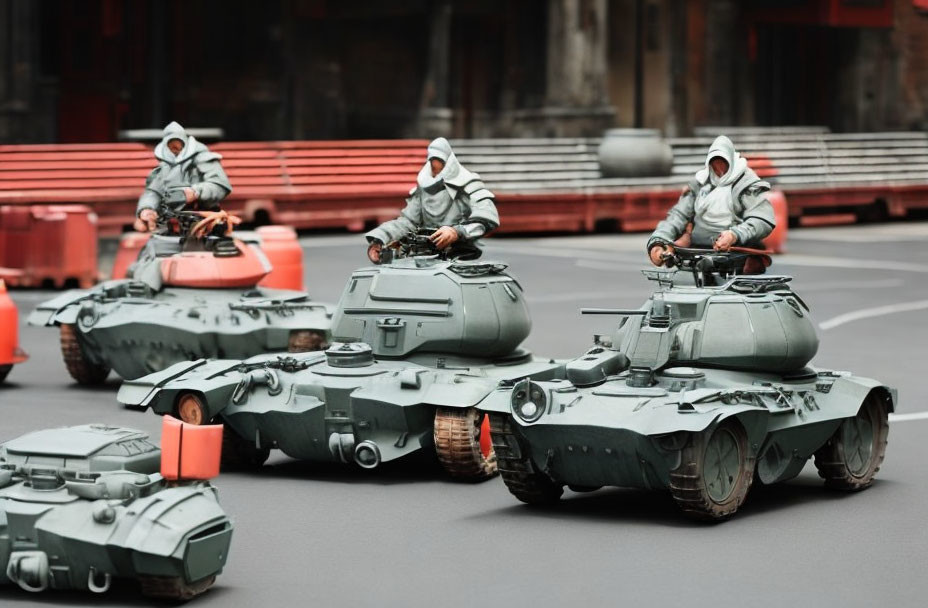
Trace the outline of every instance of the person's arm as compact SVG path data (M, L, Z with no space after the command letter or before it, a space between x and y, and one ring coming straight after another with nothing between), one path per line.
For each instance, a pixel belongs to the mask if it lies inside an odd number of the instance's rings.
M763 239L769 235L775 227L775 219L773 207L767 196L769 185L765 182L757 182L744 190L739 197L743 210L740 222L730 228L737 238L736 244L741 245L754 243Z
M666 218L659 223L649 239L646 248L650 252L653 246L665 243L672 243L685 233L688 223L693 221L695 214L695 194L689 185L680 196L677 203L669 210Z
M406 200L406 206L396 219L385 222L365 235L369 243L378 242L385 245L397 240L408 233L417 230L421 222L422 215L420 202L417 188L413 188L410 192L410 196Z
M190 186L196 196L195 200L199 201L201 207L210 210L220 210L219 203L231 193L232 187L226 174L220 163L221 155L210 152L203 152L198 155L196 162L196 167L201 177L201 181Z
M160 169L160 165L152 170L146 180L144 189L138 200L136 212L137 217L141 214L143 210L148 209L152 210L156 212L161 200L161 195L158 191Z
M457 195L464 198L466 207L470 209L469 216L452 226L458 235L458 240L470 242L482 237L499 226L499 217L494 195L485 185L478 175L474 173L474 179L464 185Z

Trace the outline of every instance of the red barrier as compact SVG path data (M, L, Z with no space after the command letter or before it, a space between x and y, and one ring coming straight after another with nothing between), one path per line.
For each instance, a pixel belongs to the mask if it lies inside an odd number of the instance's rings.
M262 287L303 291L304 287L303 272L303 251L298 241L296 231L288 226L263 226L256 229L261 239L261 248L269 260L272 266L272 271L257 284Z
M168 415L164 415L162 426L161 451L161 475L167 480L208 480L219 475L222 443L223 425L194 425L185 423Z
M82 205L35 205L30 207L18 206L0 206L0 265L20 270L22 274L9 280L11 286L35 287L49 284L60 288L71 282L84 288L92 286L97 281L97 234L96 217L90 208Z
M28 358L18 345L18 313L14 303L7 293L6 287L3 278L0 278L0 383L9 371L9 366L23 362ZM9 276L4 271L0 268L0 275Z

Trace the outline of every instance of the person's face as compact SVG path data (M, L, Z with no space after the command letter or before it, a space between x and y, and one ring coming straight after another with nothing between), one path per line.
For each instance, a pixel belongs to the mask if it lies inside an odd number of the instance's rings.
M184 144L182 140L178 139L172 139L168 141L167 146L174 155L178 155L184 148Z
M444 161L440 159L436 158L429 159L431 171L433 177L437 176L443 169L445 165Z
M716 175L716 176L721 177L727 173L729 166L728 162L724 158L718 157L713 157L709 163L711 168Z

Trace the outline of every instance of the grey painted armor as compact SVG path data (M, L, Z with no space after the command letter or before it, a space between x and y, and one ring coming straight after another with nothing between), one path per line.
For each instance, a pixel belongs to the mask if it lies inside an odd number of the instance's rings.
M221 155L210 151L207 147L192 136L187 135L182 126L176 122L172 122L164 128L162 141L155 147L154 154L159 163L152 171L147 178L144 191L138 200L137 215L144 209L156 210L164 195L170 190L187 187L192 188L198 195L197 208L205 210L218 210L220 201L233 191L227 176L220 163ZM179 155L174 155L166 144L173 139L178 139L184 142L184 147Z
M499 226L499 218L492 193L485 186L478 174L469 171L462 166L445 138L437 138L430 143L426 162L417 177L417 183L406 200L407 205L397 219L388 221L366 234L368 241L388 244L419 228L438 228L442 226L452 226L457 232L460 241L467 243L477 239ZM438 176L432 176L429 162L430 158L439 158L446 164Z
M762 180L748 167L745 159L738 154L729 138L723 135L716 138L707 154L704 168L697 172L680 197L676 205L670 209L666 219L660 222L648 241L648 251L655 244L663 241L671 243L684 234L688 224L692 223L692 247L710 247L721 232L731 230L737 237L736 244L742 246L756 246L776 227L773 208L766 195L770 188L770 183ZM708 163L714 157L723 157L728 163L729 171L721 177L716 176Z

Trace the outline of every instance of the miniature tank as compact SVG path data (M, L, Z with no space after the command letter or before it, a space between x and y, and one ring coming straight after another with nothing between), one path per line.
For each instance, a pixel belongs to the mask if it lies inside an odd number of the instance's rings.
M871 379L808 366L819 346L807 305L789 286L790 276L745 276L729 273L743 265L740 255L678 248L673 261L694 275L693 285L674 284L674 273L663 270L644 271L659 287L639 310L588 309L583 312L618 315L624 318L612 339L598 337L592 348L566 365L566 378L546 381L527 379L504 383L477 408L490 414L492 439L502 478L513 495L529 504L558 501L565 485L579 492L609 486L669 490L681 510L697 518L714 520L730 517L743 502L752 482L770 484L795 477L811 457L828 488L857 491L870 485L883 460L888 430L888 413L895 409L897 391Z
M217 491L207 482L166 481L159 472L162 453L143 432L101 425L86 425L34 432L2 444L0 451L0 583L16 584L29 593L50 590L86 590L104 594L116 578L138 579L144 595L181 600L189 599L210 587L226 562L233 526L217 501Z
M0 384L5 380L14 365L26 361L27 355L18 347L18 313L14 303L7 293L4 281L0 277Z
M140 256L132 278L105 282L91 289L70 291L39 305L27 321L36 326L59 326L62 354L69 373L78 383L88 385L103 383L111 369L127 380L165 369L174 363L202 358L246 358L263 352L316 350L325 347L329 339L332 313L327 305L311 301L305 292L271 289L256 285L272 268L258 245L214 234L201 238L153 235ZM194 214L174 214L191 221Z
M405 242L399 256L379 266L362 268L352 274L341 296L333 322L334 344L323 353L258 356L244 361L224 360L186 362L123 385L117 398L125 405L144 406L198 425L217 418L227 428L223 466L260 465L274 447L295 458L315 461L354 463L366 469L433 446L443 467L455 478L477 480L496 475L496 462L484 417L474 407L502 381L526 378L552 379L563 373L563 364L535 357L518 346L529 333L531 323L521 287L501 263L445 260L435 255L422 255L423 240L412 234Z

